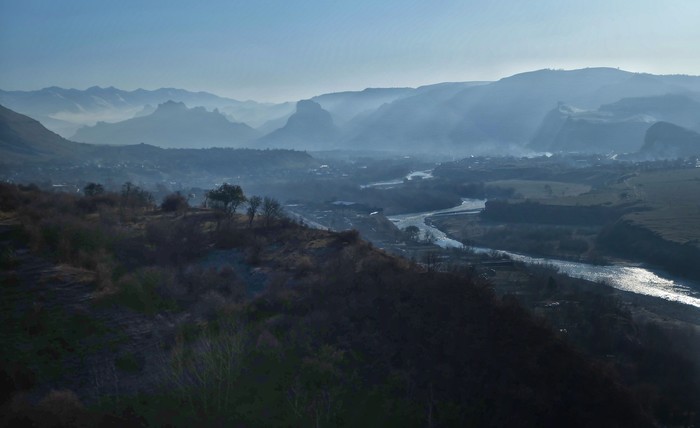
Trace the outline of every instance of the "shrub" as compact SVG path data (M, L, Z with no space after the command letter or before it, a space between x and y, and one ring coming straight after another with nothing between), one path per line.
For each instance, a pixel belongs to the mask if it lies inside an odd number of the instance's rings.
M105 194L99 194L92 196L86 196L77 200L76 203L77 208L83 213L87 214L96 212L100 210L100 208L105 207L111 208L116 207L119 203L119 196L114 193L109 193Z
M339 241L343 243L352 244L358 242L360 235L359 231L355 229L350 229L352 230L347 230L339 232L337 236Z
M95 196L103 194L105 190L102 184L96 183L90 182L92 183L89 183L84 187L83 192L86 196Z
M31 237L31 244L34 249L46 252L59 261L80 267L95 268L97 256L111 245L111 240L104 230L96 225L72 216L64 215L57 215L39 224L38 228L28 227L27 230Z
M181 212L187 210L189 206L187 199L182 195L178 192L167 195L163 200L161 204L161 210L165 212Z
M250 231L238 228L234 220L225 220L220 223L214 238L215 244L217 248L226 249L243 247L249 243L251 236Z
M202 229L201 224L183 219L176 220L166 219L150 222L146 228L146 242L152 246L153 254L156 262L160 264L177 264L192 259L201 255L206 249L208 244L208 240Z
M121 198L122 207L133 208L152 208L154 201L153 194L130 182L126 182L122 187Z
M155 268L144 268L132 274L129 274L121 278L116 284L117 292L107 297L107 300L130 308L136 311L148 314L154 314L161 311L172 311L178 308L176 301L165 293L164 290L172 285L173 279L164 273L161 269Z

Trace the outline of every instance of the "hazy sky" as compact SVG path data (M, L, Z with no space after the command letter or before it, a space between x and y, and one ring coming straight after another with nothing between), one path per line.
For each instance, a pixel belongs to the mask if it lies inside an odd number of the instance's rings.
M235 98L277 101L299 99L326 92L385 86L413 86L444 81L493 80L523 71L545 68L573 68L603 66L655 73L700 74L700 0L532 0L473 1L347 0L152 1L110 0L0 0L0 89L32 89L53 86L84 88L95 85L120 87L124 89L170 87L204 90Z

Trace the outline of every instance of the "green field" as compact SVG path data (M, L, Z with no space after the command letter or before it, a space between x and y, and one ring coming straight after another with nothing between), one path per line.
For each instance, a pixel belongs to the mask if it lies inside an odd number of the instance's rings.
M504 189L514 189L514 197L526 199L541 199L571 196L575 196L591 191L591 185L566 182L535 180L525 180L509 179L507 180L501 180L491 181L485 184L487 189L493 189L497 188Z
M641 174L627 180L627 185L635 192L635 196L651 210L632 213L624 216L635 223L659 234L666 239L680 243L693 242L697 245L700 241L700 168L669 171L663 171Z
M700 168L630 173L622 176L615 182L607 186L574 195L572 189L567 196L538 198L540 203L556 205L579 206L589 206L600 205L612 207L627 207L631 212L622 216L634 224L650 230L668 240L681 243L700 242ZM553 194L557 194L554 185L552 185ZM528 188L523 184L523 190Z

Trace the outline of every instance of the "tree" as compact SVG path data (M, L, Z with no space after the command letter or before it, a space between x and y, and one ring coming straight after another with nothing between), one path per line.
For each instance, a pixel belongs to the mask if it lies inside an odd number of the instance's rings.
M437 241L437 237L429 230L425 230L423 236L423 242L430 244L435 244Z
M268 197L264 197L262 204L262 215L265 222L265 226L269 226L273 221L282 217L283 213L282 207L278 200Z
M550 184L546 184L545 183L544 188L546 195L551 197L553 194L553 190Z
M102 184L91 182L84 187L83 191L85 195L86 196L90 197L99 195L104 194L105 190Z
M127 182L123 184L121 193L122 205L130 208L141 207L151 207L154 203L154 199L151 193L130 182Z
M246 201L247 199L244 194L242 188L238 185L233 185L226 183L224 183L216 189L210 190L206 195L208 200L212 202L214 206L220 208L229 215L234 214L238 206Z
M410 225L403 229L404 235L405 233L405 238L406 240L415 242L418 241L420 233L420 229L416 226L414 225Z
M263 202L262 198L259 196L252 196L248 201L248 205L247 214L249 218L249 226L253 226L252 225L254 218Z
M189 207L187 199L183 195L178 192L176 192L168 195L164 198L161 204L162 211L167 212L174 212L185 211Z

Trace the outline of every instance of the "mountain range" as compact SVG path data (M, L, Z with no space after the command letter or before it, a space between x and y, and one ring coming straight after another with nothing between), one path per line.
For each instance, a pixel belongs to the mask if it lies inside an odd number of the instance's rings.
M246 124L232 122L217 110L211 112L202 107L189 108L182 102L169 101L159 105L152 113L143 115L115 123L98 122L95 126L80 128L72 138L76 141L97 144L111 144L121 145L143 143L170 148L244 147L250 143L259 136L258 132Z
M576 70L540 70L518 74L492 82L467 82L445 83L414 88L369 88L365 90L324 94L299 102L269 104L235 100L201 92L196 93L173 89L123 91L113 88L90 88L84 91L49 88L34 92L0 91L0 104L35 118L54 131L89 124L75 133L75 140L114 144L143 142L170 147L206 147L214 145L232 147L278 147L308 149L379 150L457 154L507 154L543 151L558 152L636 152L643 145L645 132L654 123L661 121L700 131L700 77L692 76L633 73L612 68L588 68ZM163 104L174 101L182 115L165 120ZM96 124L97 120L114 121L121 115L117 124Z
M622 152L635 152L641 148L647 131L655 122L666 121L691 129L700 130L700 103L689 95L677 94L668 94L653 96L624 98L616 102L602 105L597 110L584 110L569 105L561 104L547 114L529 145L532 149L553 152L580 152L597 153L613 151Z
M172 88L164 88L153 90L138 89L133 91L126 91L112 87L104 88L95 86L84 90L51 87L33 91L0 91L0 104L40 121L45 127L69 139L81 126L94 125L99 121L116 122L132 118L137 115L147 106L155 106L170 101L181 102L191 107L204 107L209 110L218 109L234 121L244 121L255 126L275 118L290 114L293 109L293 104L285 105L234 100L205 92L194 92Z

